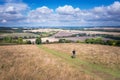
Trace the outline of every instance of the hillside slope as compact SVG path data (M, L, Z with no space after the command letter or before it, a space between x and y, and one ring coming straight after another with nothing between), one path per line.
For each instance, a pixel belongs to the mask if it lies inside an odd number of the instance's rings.
M120 56L119 51L120 53L120 48L118 47L107 46L97 45L81 44L77 44L71 43L73 44L56 44L36 45L14 45L4 46L0 46L0 79L3 80L48 80L93 80L119 80L120 78L119 79L120 76L118 75L120 70L119 62ZM71 53L72 49L75 49L77 52L77 58L73 59L71 57ZM102 68L104 67L105 69ZM109 73L110 71L110 75Z
M50 54L39 48L35 45L13 45L11 46L0 46L0 80L68 80L66 79L73 80L91 80L96 79L100 80L100 79L87 74L72 67L68 64L67 63L62 61L62 59L54 56L55 55Z
M97 76L98 76L106 80L119 80L120 78L120 52L119 54L120 50L120 47L107 46L99 45L83 44L78 44L72 43L67 44L63 43L65 44L48 44L41 46L41 48L50 53L58 57L61 57L62 59L75 66L79 69L81 69L81 67L84 72ZM73 59L70 57L72 54L72 50L75 49L77 53L77 58Z

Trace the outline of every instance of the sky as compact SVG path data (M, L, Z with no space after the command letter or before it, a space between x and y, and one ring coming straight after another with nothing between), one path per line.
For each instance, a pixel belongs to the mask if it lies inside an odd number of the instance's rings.
M0 26L120 26L120 0L0 0Z

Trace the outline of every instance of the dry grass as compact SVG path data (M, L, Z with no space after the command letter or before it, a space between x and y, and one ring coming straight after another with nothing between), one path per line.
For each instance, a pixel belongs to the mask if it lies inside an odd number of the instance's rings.
M57 58L51 54L47 53L41 49L39 48L35 45L14 45L12 46L0 46L0 80L101 80L97 77L94 77L78 70L73 67L72 67L61 59L62 58ZM62 51L69 51L64 49L69 49L67 48L75 45L73 44L68 45L64 45L63 43L63 49L61 44L60 43L58 47L58 45L51 46L53 45L47 45L48 47L52 46L51 48L59 49L60 51L59 47L61 47ZM75 47L76 49L78 48L76 47ZM66 48L64 47L66 46Z
M71 53L73 49L75 49L77 53L77 57L81 59L82 60L95 64L96 64L100 65L99 64L111 69L113 69L120 70L120 47L106 46L100 45L84 44L78 44L73 43L69 44L57 44L43 45L51 49L55 49L56 50L64 53L68 53L69 55L73 54Z

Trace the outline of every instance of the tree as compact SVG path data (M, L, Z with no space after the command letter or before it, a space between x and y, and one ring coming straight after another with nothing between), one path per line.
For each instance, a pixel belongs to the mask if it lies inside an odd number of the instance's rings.
M117 45L117 41L113 40L108 40L106 43L109 45L116 46Z
M76 43L81 43L81 41L79 40L77 40Z
M25 42L27 43L25 44L32 44L30 40L29 40Z
M27 36L24 36L24 39L27 39Z
M65 43L71 43L73 41L69 40L65 40Z
M86 43L97 44L104 44L104 40L103 42L102 38L97 38L93 39L95 38L89 38L91 39L86 39L85 41Z
M65 43L65 39L59 39L59 43Z
M18 43L21 44L23 43L23 38L21 37L18 38Z
M96 38L95 40L94 38L94 43L97 44L104 44L104 40L103 42L102 38Z
M46 43L49 43L49 40L46 40Z
M12 38L13 37L4 37L4 41L10 43L13 41Z
M116 44L116 46L120 46L120 40L118 40Z
M89 38L84 41L87 43L91 43L91 45L94 41L94 39L92 38L89 39Z
M35 42L37 44L41 44L42 42L41 38L39 37L38 36Z

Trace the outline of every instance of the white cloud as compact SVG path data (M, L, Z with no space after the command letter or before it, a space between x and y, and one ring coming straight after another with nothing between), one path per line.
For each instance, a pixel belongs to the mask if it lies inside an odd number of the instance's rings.
M113 5L107 6L96 7L92 10L91 14L92 12L93 14L98 16L99 18L99 20L105 21L103 20L108 21L112 21L112 20L116 21L120 20L120 2L117 1L112 4Z
M27 22L37 22L35 23L41 22L45 22L53 18L52 14L53 16L53 10L48 8L49 7L44 6L42 7L40 7L34 10L31 10L28 14L28 18Z
M54 11L53 10L48 8L49 7L44 6L43 7L37 8L35 11L41 14L50 14ZM34 11L34 10L33 9L33 11Z
M111 5L106 8L111 11L112 9L112 12L120 12L120 2L117 1L115 2Z
M79 8L73 8L73 7L69 5L66 5L62 7L61 6L56 9L56 11L58 14L69 15L73 15L81 11L80 10Z
M8 21L5 23L10 23L8 22L12 23L10 22L16 23L23 19L25 19L26 16L24 14L27 9L29 9L29 8L26 4L22 3L7 3L3 5L0 5L0 20L6 19L4 20Z
M16 11L23 11L29 9L28 5L23 3L6 3L4 6L5 10L6 9L10 7L14 7L12 8Z
M4 19L0 22L5 23L8 21Z
M14 11L14 7L12 6L8 6L8 8L6 8L6 10L7 12L12 11Z
M54 25L66 25L70 26L89 25L120 25L120 2L117 1L112 4L108 6L103 6L95 7L91 9L86 10L82 10L79 8L74 8L74 7L70 5L60 6L54 10L49 8L46 6L35 8L37 9L27 11L29 8L27 4L21 3L7 3L3 5L0 5L0 19L1 23L3 22L7 23L11 22L12 23L16 23L16 24L20 23L20 22L24 24L39 25L49 25L47 26Z

